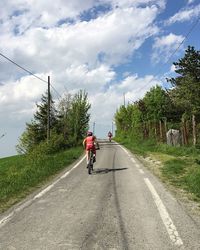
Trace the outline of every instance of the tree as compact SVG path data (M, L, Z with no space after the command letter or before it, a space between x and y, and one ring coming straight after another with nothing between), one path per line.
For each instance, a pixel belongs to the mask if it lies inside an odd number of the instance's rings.
M175 66L175 72L179 75L175 78L166 79L172 84L173 88L174 86L173 93L173 99L177 106L181 106L184 110L183 118L183 122L185 122L184 119L185 116L192 116L193 132L193 144L196 145L196 117L200 112L200 97L199 99L200 93L200 51L195 51L194 47L188 46L188 48L186 49L184 57L173 63Z
M121 105L118 111L117 109L115 116L115 120L117 128L117 133L121 134L125 134L131 126L132 122L130 114L130 106L129 104L127 109L123 104L122 107Z
M41 102L40 104L36 104L37 108L36 112L34 115L34 120L37 125L39 129L39 133L41 138L41 140L45 140L47 135L47 130L48 112L48 94L46 91L45 95L42 95ZM50 96L50 130L55 127L55 126L57 122L57 111L54 105L54 102L51 95Z
M88 112L91 106L88 101L88 97L86 92L81 90L73 97L71 104L71 106L69 110L69 117L68 115L69 121L70 131L70 135L73 136L74 140L76 144L81 140L83 139L89 126L89 123L90 115Z
M47 136L47 126L48 114L47 110L48 106L48 94L46 91L45 95L42 95L41 102L40 104L36 104L37 108L35 115L34 113L34 118L30 123L26 123L26 129L22 135L19 139L19 143L17 147L18 152L22 153L26 153L29 152L36 146L41 142L46 140ZM54 106L54 103L50 94L50 129L53 129L57 122L56 112L57 114L57 112Z
M62 133L64 138L66 141L70 134L70 122L69 124L70 116L70 112L72 105L72 95L70 94L64 94L63 98L59 101L58 106L58 113L57 118L58 116L58 122L56 128L57 133Z
M167 94L160 86L155 86L150 89L150 91L148 91L143 99L146 109L146 111L147 119L153 124L154 128L155 136L157 137L158 133L160 135L160 139L163 140L163 134L162 123L164 119L166 117L168 106L170 102L169 96ZM159 131L158 129L159 126Z

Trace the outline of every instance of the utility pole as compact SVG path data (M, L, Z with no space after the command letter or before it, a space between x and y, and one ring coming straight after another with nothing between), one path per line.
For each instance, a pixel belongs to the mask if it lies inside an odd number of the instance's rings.
M112 136L113 134L113 120L112 122Z
M47 141L51 140L50 139L50 76L48 76L48 98L47 113Z
M93 134L95 134L95 122L93 122Z
M124 101L124 108L126 103L125 100L125 93L123 93Z

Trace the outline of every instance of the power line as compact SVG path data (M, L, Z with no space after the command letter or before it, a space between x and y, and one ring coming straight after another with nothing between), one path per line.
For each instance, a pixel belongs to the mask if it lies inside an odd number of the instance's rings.
M200 20L200 16L199 19L198 17L195 23L194 23L188 32L185 36L183 40L182 40L178 46L170 56L168 59L166 63L168 63L173 56L179 49L184 42L188 37L197 25Z
M26 72L33 76L41 81L47 83L48 85L48 81L45 80L39 77L29 70L28 70L17 63L6 56L4 54L0 53L0 57L1 56L15 65ZM55 92L56 92L59 97L61 97L61 96L52 84L50 84L50 85Z
M192 26L185 36L183 40L182 40L178 46L172 53L169 57L168 59L164 64L170 63L169 62L174 55L179 49L184 42L188 37L197 25L199 23L200 19L200 17L198 17L196 21ZM136 91L138 92L144 89L148 84L142 87L138 90ZM161 67L158 71L158 75L160 73L161 69Z
M62 97L59 93L53 86L51 83L50 85L54 91L58 96L58 100L59 98L60 96L62 99Z
M38 79L46 83L48 83L48 82L41 78L36 75L30 71L21 66L20 65L9 58L1 53L0 52L0 56L4 57L6 59L18 67L25 71L31 75L32 75Z

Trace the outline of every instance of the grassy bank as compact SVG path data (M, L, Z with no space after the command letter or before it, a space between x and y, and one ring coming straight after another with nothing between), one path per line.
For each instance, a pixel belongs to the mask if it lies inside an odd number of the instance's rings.
M126 147L136 154L145 157L149 157L154 160L154 162L158 161L162 163L159 165L154 164L154 172L165 181L178 189L184 190L191 194L192 199L196 200L200 202L200 150L193 147L175 147L169 146L165 144L158 144L153 141L143 141L137 142L133 140L116 138L116 141L120 142Z
M33 154L27 157L23 156L16 156L4 158L0 159L0 213L6 209L14 204L23 198L28 194L37 188L41 186L54 175L80 157L83 152L82 146L76 148L70 149L56 154L48 155L36 154L38 155Z

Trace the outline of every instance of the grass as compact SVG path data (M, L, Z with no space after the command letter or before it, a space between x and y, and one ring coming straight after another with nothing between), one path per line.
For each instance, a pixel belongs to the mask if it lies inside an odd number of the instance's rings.
M55 154L51 155L33 154L28 156L14 156L0 159L0 213L25 197L31 192L37 188L41 186L56 174L74 161L79 158L83 151L82 147L79 147L71 149Z
M194 200L200 201L200 150L193 147L175 147L164 144L157 144L154 140L144 141L140 141L140 142L125 138L125 139L116 138L117 141L121 143L126 147L136 154L145 157L149 156L155 160L159 161L163 164L157 167L155 173L165 181L178 189L184 190L191 194Z

